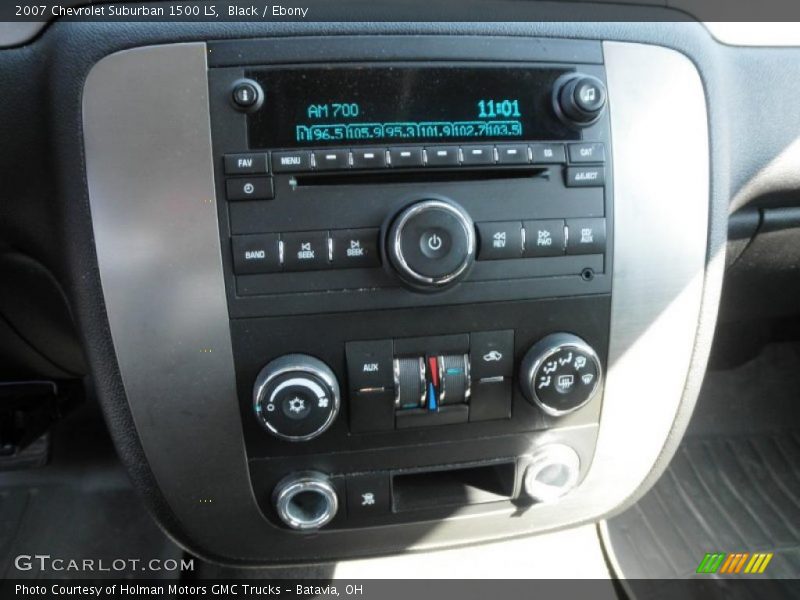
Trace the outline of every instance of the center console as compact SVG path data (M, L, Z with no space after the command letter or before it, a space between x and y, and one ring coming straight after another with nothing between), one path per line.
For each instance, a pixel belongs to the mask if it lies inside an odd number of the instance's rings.
M612 155L604 69L599 56L559 53L543 46L540 60L431 61L319 63L313 55L297 55L295 64L223 64L209 69L209 101L222 252L242 420L254 493L265 516L277 525L300 530L346 528L444 518L455 509L469 507L475 514L560 496L579 483L591 463L601 403L609 323L613 230Z
M239 562L304 562L440 547L537 532L595 519L618 507L641 486L661 452L681 402L697 321L705 261L708 182L705 102L697 72L686 58L660 47L582 40L416 36L360 36L200 42L133 49L109 56L95 66L85 84L84 115L89 193L104 295L121 375L139 438L161 493L197 545ZM682 111L679 125L665 126L664 111Z

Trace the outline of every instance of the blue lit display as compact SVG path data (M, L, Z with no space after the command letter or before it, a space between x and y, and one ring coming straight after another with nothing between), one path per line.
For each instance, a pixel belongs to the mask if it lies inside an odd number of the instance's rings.
M549 96L553 81L565 71L561 69L521 67L417 67L401 66L357 67L323 67L261 69L248 71L247 75L258 80L265 89L265 101L261 109L248 117L248 134L251 148L270 148L381 143L479 141L537 139L564 140L575 139L576 134L563 126L552 113Z

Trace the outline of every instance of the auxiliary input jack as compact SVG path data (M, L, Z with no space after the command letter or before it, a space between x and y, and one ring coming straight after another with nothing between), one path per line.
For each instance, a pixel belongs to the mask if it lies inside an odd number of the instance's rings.
M306 531L319 529L331 521L336 515L338 508L338 500L336 492L326 475L313 471L305 471L287 476L277 484L273 496L275 508L281 521L289 527L296 530Z
M589 282L593 280L595 276L594 270L590 268L587 268L583 269L580 275L582 280L586 282Z

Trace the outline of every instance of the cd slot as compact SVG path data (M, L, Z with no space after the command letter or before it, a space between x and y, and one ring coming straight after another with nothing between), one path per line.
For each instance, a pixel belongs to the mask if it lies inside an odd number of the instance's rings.
M420 170L413 170L393 171L389 170L366 172L314 173L304 174L295 176L296 187L345 185L395 184L410 183L447 182L459 182L543 178L548 179L550 175L550 169L546 167L526 167L520 168L498 167L496 168Z

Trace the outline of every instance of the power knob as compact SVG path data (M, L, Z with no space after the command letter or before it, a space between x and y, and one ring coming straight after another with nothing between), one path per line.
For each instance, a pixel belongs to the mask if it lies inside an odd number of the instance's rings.
M403 282L416 290L431 291L445 288L463 279L467 274L474 261L476 241L474 223L465 210L454 202L442 199L425 199L408 206L395 217L388 230L386 238L386 251L390 262Z
M338 413L340 405L340 390L335 374L325 363L313 357L301 354L291 354L276 359L267 364L258 374L254 387L253 397L255 414L260 424L270 433L280 438L291 441L308 441L320 435L331 425Z
M564 122L573 127L585 127L594 123L599 119L606 104L607 97L605 85L597 77L579 74L570 74L557 80L553 94L553 102L555 111Z
M548 336L536 343L526 354L521 364L520 375L520 385L526 399L550 416L561 416L579 409L592 400L599 390L602 377L602 368L597 354L584 340L572 334L566 333L556 333Z

